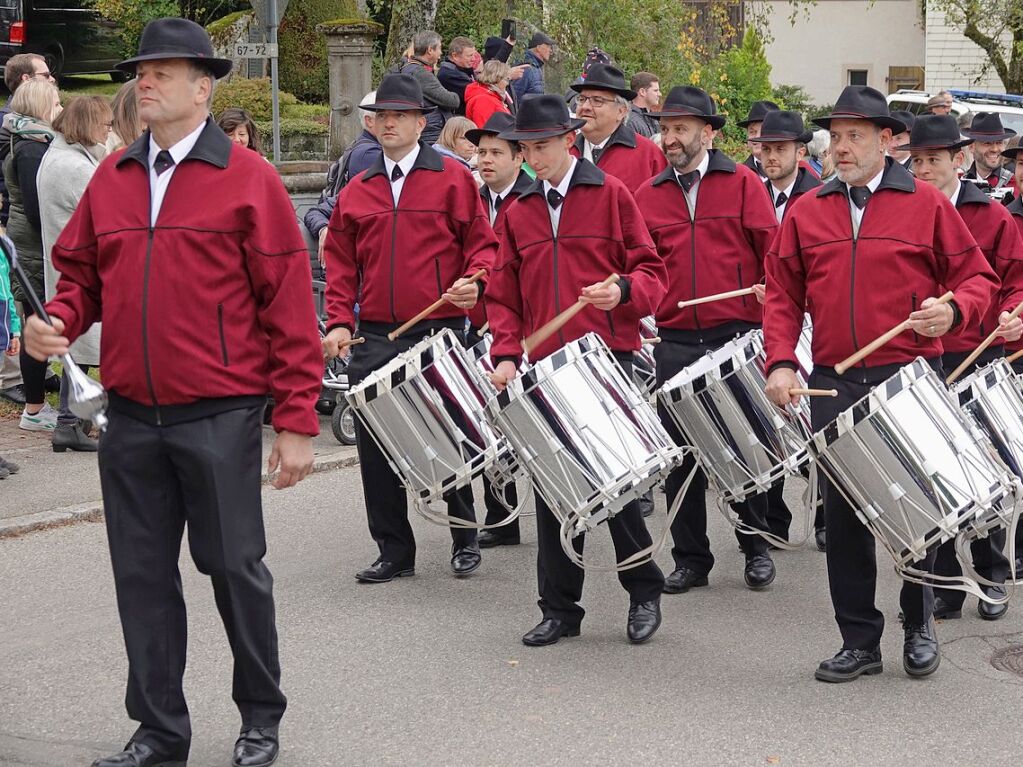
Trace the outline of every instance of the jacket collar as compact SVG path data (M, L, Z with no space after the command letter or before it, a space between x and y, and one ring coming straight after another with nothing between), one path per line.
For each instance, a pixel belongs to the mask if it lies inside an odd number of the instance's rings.
M915 180L912 174L899 163L895 162L893 158L885 157L885 168L877 191L888 189L910 193L915 192ZM817 197L823 197L830 194L839 193L847 195L846 184L836 177L822 186L817 192Z
M1007 210L1013 215L1023 217L1023 197L1017 195L1007 207Z
M708 152L708 162L707 175L715 172L736 173L736 163L720 151L715 149L710 149ZM652 185L656 186L670 181L678 185L675 168L669 164L664 170L653 179Z
M580 158L576 162L576 166L569 183L568 190L570 191L577 186L584 185L603 186L605 173L590 162ZM538 177L524 187L519 196L523 198L534 194L543 197L543 183Z
M201 160L222 169L227 168L232 147L231 139L216 125L211 116L207 116L206 123L191 151L186 156L182 161L195 160ZM130 145L116 162L117 168L129 160L135 160L148 170L150 131L146 130L143 134Z
M1002 184L1008 183L1012 176L1011 172L1004 168L1000 168L996 171L999 177L999 183ZM974 162L963 176L966 178L978 178L976 162Z
M544 66L544 62L539 59L533 52L527 49L523 58L523 63L528 63L537 68L541 68Z
M960 180L960 189L955 208L960 209L963 205L978 204L985 205L990 204L990 199L974 182Z
M513 199L522 195L533 183L533 179L524 171L520 171L508 194L506 199ZM480 195L484 202L489 206L491 199L491 189L484 183L480 189Z
M419 141L420 151L413 165L410 173L420 169L440 172L444 170L443 160L440 154L430 146L421 141ZM362 175L362 181L365 183L375 176L380 175L387 176L382 152L374 162Z
M603 150L605 151L615 144L621 145L631 149L636 148L637 143L635 130L628 126L627 121L623 121L613 132L608 138ZM585 138L581 130L577 134L575 141L575 147L582 155L585 144Z
M798 171L796 180L793 189L793 196L806 193L815 189L821 186L821 181L817 178L804 167L800 167Z

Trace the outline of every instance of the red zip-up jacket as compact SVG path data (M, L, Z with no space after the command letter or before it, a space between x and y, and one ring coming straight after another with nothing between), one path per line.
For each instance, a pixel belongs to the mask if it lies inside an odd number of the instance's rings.
M969 352L976 348L998 325L998 316L1003 311L1011 312L1023 299L1023 242L1010 214L1003 205L994 202L972 182L960 181L960 193L955 206L988 261L1001 281L1001 290L989 305L980 322L963 327L961 331L944 337L942 342L945 352ZM995 345L1003 345L1004 339L996 338Z
M577 160L561 210L558 233L554 238L542 183L537 179L507 210L498 262L485 296L493 333L492 358L521 360L521 340L576 302L584 287L603 281L611 272L621 275L622 302L607 313L589 305L535 350L530 359L535 362L591 331L598 333L612 350L626 352L639 349L639 320L651 314L664 294L667 277L663 260L656 252L636 203L624 183L583 160Z
M936 188L915 180L905 168L888 158L882 180L865 208L858 237L854 239L846 185L836 179L796 201L768 255L764 332L769 366L796 366L795 348L803 323L804 306L810 312L814 327L812 352L815 365L831 367L906 319L915 306L928 297L937 297L952 289L961 319L959 329L979 323L1000 286L997 277L951 202ZM943 351L941 340L905 332L860 363L861 367L908 363L918 356L929 359L939 357Z
M329 330L342 325L354 330L354 305L358 300L361 320L395 325L408 320L437 300L457 279L472 275L480 269L491 270L497 253L497 241L472 176L458 163L420 142L420 152L405 180L397 207L394 201L382 154L370 168L353 178L342 190L329 223L324 249L327 272L326 304ZM465 311L447 302L427 319L465 317Z
M823 184L811 169L805 168L801 165L797 172L797 176L783 213L783 221L788 214L796 200L802 195L815 190ZM765 191L768 195L769 201L774 206L774 193L769 187L771 183L769 179L763 183Z
M1017 195L1006 208L1016 225L1021 238L1023 238L1023 197ZM1018 350L1023 349L1023 339L1006 343L1005 347L1007 355Z
M638 134L624 121L609 137L596 164L598 168L624 182L632 194L647 181L667 167L667 160L661 149L650 140ZM582 159L585 140L581 130L570 150L574 157Z
M73 341L94 323L103 320L101 368L105 387L136 405L131 411L159 425L231 408L232 398L274 395L273 428L316 436L320 422L313 408L321 388L323 365L312 298L310 262L289 197L275 169L258 154L233 144L210 118L191 152L174 168L155 226L150 227L149 132L101 164L53 248L53 262L62 275L47 311L65 323L65 335Z
M669 167L638 190L636 198L656 246L667 266L669 275L668 292L655 313L658 327L686 330L708 329L736 321L758 324L762 321L761 307L754 296L734 298L682 309L677 306L679 301L749 287L762 281L764 274L764 259L778 228L773 206L768 198L765 184L756 173L742 164L737 164L718 150L710 150L707 172L699 183L694 221L690 216L685 196L674 169Z

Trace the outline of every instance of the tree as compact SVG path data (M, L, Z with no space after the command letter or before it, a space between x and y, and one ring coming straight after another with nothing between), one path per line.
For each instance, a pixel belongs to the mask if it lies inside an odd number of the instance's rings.
M390 22L384 59L385 65L389 66L399 61L406 48L411 44L413 36L419 31L433 29L440 0L393 0L390 11Z
M944 13L949 23L962 29L964 36L973 42L984 51L987 57L984 73L993 68L1008 93L1023 94L1023 4L1018 0L930 0L933 9Z

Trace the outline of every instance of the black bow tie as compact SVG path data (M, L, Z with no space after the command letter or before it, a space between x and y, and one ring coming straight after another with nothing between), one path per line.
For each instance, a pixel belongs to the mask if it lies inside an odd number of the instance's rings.
M872 193L868 187L864 186L854 186L849 188L849 193L852 200L858 209L862 210L867 203Z
M402 178L404 175L401 169L398 165L395 165L392 171L391 176L391 182L393 183Z
M779 207L787 202L788 198L785 192L780 192L775 199L774 203L775 207Z
M564 200L564 197L556 189L552 188L548 190L546 195L548 203L552 209L558 209Z
M698 169L684 174L677 174L678 180L683 189L688 193L692 188L700 179L700 174Z
M160 150L157 155L154 162L154 169L158 176L175 165L173 158L168 150Z

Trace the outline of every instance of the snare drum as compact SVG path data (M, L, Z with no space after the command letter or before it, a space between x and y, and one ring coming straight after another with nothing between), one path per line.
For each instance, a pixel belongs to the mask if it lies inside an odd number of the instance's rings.
M761 330L754 330L709 353L668 380L658 392L658 398L689 444L696 448L699 463L725 502L738 503L753 495L766 491L782 477L795 473L809 460L806 444L811 435L809 412L804 401L782 412L766 397L766 358Z
M924 558L929 550L956 536L964 526L990 515L997 505L1015 500L1016 482L996 456L989 440L959 406L936 372L923 359L918 359L875 388L812 438L810 449L819 466L856 511L858 517L889 550L901 570Z
M510 382L505 390L487 402L487 412L495 426L505 435L532 478L536 489L572 537L586 531L622 510L680 464L684 451L676 446L662 426L649 402L626 376L601 338L592 332L533 365Z
M656 363L653 351L654 345L649 343L641 344L639 350L634 352L633 371L632 377L637 386L644 395L648 397L656 390ZM640 320L639 330L641 339L657 338L658 333L654 317L648 316Z

